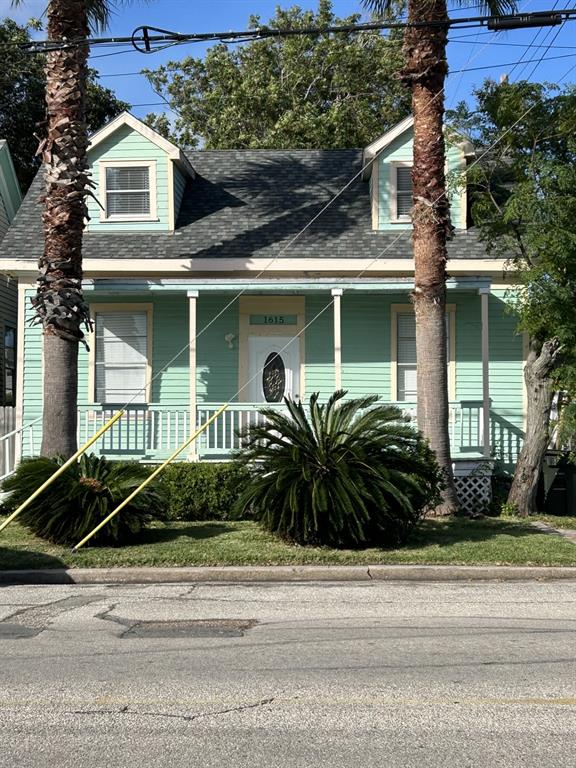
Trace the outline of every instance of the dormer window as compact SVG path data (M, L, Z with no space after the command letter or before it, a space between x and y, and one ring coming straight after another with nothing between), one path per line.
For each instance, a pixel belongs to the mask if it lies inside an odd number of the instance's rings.
M391 222L410 222L410 213L413 204L412 197L412 165L408 163L391 163Z
M102 205L101 221L111 222L118 221L150 221L157 220L156 203L156 161L100 161L100 201Z

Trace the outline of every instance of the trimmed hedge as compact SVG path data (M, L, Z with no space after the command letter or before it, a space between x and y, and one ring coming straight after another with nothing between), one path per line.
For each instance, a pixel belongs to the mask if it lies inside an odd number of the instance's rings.
M248 470L233 463L192 462L172 464L161 474L163 487L168 497L167 517L172 520L200 521L205 520L230 520L232 508L249 481L250 475Z

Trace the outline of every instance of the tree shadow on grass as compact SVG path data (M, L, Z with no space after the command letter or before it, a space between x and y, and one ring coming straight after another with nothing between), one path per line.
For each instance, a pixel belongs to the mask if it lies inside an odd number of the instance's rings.
M190 524L181 523L177 526L171 523L167 523L165 527L158 527L143 529L131 545L132 546L159 544L175 540L181 538L187 538L198 541L215 537L230 532L230 524L217 522L200 523Z
M521 521L512 521L489 518L477 520L468 520L464 518L450 518L445 520L441 519L425 519L412 534L403 549L418 549L423 546L434 545L445 547L460 543L478 543L487 541L501 535L511 536L517 538L536 535L546 536L547 534Z
M65 569L68 567L63 561L56 557L40 552L22 548L12 548L0 547L0 571L15 570L44 569ZM0 582L0 587L4 585Z

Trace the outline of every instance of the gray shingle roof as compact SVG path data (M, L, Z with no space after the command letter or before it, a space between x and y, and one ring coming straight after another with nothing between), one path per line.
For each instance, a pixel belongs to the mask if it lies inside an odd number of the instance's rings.
M397 241L398 232L372 231L369 185L357 177L323 213L322 208L361 170L362 150L290 150L234 150L230 151L192 151L186 153L198 176L188 182L174 233L107 233L87 232L84 241L84 257L89 258L161 258L165 259L212 258L356 258L412 258L411 239L408 231ZM37 259L42 253L41 207L39 201L42 181L39 175L34 182L1 246L1 258ZM473 231L459 231L448 246L450 258L476 259L486 257L486 250ZM318 214L317 219L292 243L297 234Z

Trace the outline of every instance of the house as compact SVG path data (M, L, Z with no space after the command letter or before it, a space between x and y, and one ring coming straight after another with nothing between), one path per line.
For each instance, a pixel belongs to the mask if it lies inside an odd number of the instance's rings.
M16 366L17 286L17 282L10 274L0 274L0 406L14 406L16 397ZM0 140L0 243L6 233L23 199L6 140ZM3 412L0 418L0 433L4 434L13 427L13 419Z
M98 450L108 455L154 461L165 457L226 401L230 408L202 435L189 458L224 459L237 444L236 428L257 417L262 402L279 403L285 394L303 398L317 390L325 397L341 386L353 397L373 393L413 414L417 397L414 317L410 302L413 279L410 218L412 118L408 118L364 150L298 151L183 151L125 112L92 136L88 157L97 192L88 202L90 217L84 240L85 291L95 325L88 351L80 350L79 393L79 439L84 442L119 406L129 403L127 415L100 441ZM462 494L486 493L486 479L478 467L490 457L512 465L521 445L525 413L523 379L524 342L506 308L506 277L502 259L489 258L468 220L466 190L456 185L450 194L454 236L448 247L450 256L447 313L451 444ZM18 421L25 427L41 416L41 331L29 323L36 265L42 244L37 178L2 245L0 267L18 276L20 298L18 396ZM465 143L448 147L448 169L464 172L471 147ZM38 422L23 442L24 455L38 449L41 426Z

